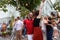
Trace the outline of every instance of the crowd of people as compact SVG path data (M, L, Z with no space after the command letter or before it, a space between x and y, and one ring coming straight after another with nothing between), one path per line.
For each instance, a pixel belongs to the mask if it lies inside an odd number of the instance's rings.
M38 10L37 11L31 12L27 16L23 21L20 21L20 18L18 16L17 19L15 19L15 23L14 23L14 26L17 32L16 32L18 40L19 40L19 37L20 37L20 39L22 38L22 34L24 33L23 31L25 29L25 34L23 34L26 35L28 40L58 40L59 37L59 34L60 34L60 18L57 18L53 13L51 13L51 16L41 16L39 17L39 11ZM44 39L44 35L45 35L45 39ZM19 19L19 20L18 19Z
M29 13L25 19L24 18L22 22L20 19L20 17L15 18L14 22L13 23L13 32L16 32L16 40L22 40L22 35L24 35L24 37L27 36L27 40L54 40L58 40L58 39L60 36L60 18L54 17L56 16L52 13L51 12L51 16L39 16L39 11L37 10L33 12L31 12ZM6 26L5 22L2 26L3 29L1 30L4 31L6 30ZM44 39L44 38L45 38L46 39Z

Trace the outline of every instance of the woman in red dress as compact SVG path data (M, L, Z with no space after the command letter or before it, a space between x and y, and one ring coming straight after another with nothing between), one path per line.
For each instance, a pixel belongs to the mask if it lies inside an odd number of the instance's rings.
M34 18L35 16L33 23L34 29L33 40L43 40L43 36L41 28L39 25L40 21L40 18L37 18L38 14L39 16L39 11L35 11L34 14Z

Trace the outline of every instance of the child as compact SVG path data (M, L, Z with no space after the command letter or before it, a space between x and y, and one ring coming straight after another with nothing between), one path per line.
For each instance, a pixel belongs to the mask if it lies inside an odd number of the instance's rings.
M58 36L59 37L57 25L55 20L52 20L52 24L53 30L53 40L58 40Z

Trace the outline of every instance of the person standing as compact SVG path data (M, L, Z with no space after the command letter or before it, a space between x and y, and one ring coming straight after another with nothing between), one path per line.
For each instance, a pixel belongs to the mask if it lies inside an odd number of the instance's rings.
M57 24L58 28L57 26L59 33L59 38L60 36L60 18L58 18Z
M43 36L44 40L46 40L46 24L48 23L47 20L48 22L48 17L46 16L47 17L42 17L40 24L43 34Z
M50 21L52 22L52 25L51 25L53 28L53 40L58 40L59 36L57 25L55 20Z
M33 40L43 40L43 35L40 25L39 27L40 19L38 16L39 15L39 11L35 11L34 13L34 17L35 17L33 22L34 32L33 36Z
M4 23L2 24L2 28L1 32L3 33L2 36L2 37L6 37L7 36L6 32L7 34L7 27L6 23Z
M22 40L22 33L23 23L20 19L20 17L17 17L17 20L15 24L16 35L16 39L18 40Z
M33 19L32 18L33 14L31 13L29 13L28 16L28 18L24 20L24 24L26 28L26 32L28 40L33 40Z
M48 22L46 25L46 32L47 40L54 40L52 39L53 35L53 29L51 25L51 19L52 21L51 17L48 17L48 20L50 20L46 22Z
M13 24L12 23L13 28L12 32L15 32L16 22L17 22L17 18L15 18Z

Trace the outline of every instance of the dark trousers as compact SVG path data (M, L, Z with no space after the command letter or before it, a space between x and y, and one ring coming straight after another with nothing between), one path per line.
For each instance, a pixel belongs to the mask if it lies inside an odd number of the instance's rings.
M53 35L53 29L52 29L48 31L47 32L47 40L54 40L52 39Z
M25 26L22 32L25 37L26 34L26 28Z

